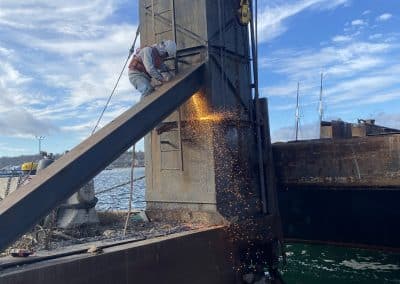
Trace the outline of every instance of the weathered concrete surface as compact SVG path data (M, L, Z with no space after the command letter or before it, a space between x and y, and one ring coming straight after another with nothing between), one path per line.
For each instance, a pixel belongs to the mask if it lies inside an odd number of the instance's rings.
M288 143L277 143L273 145L273 151L278 181L283 187L294 186L342 187L400 187L400 135L386 135L388 136L369 137L338 140L313 140Z
M179 64L180 68L203 57L206 61L205 72L206 76L202 90L181 106L180 111L175 112L164 121L175 127L161 127L152 131L145 139L146 159L146 178L147 188L146 193L147 209L155 211L159 210L179 212L180 209L195 211L211 212L212 218L219 216L217 223L237 217L242 218L253 216L261 212L259 175L257 167L258 157L253 125L251 88L248 27L241 26L236 19L238 5L237 1L196 0L192 1L175 0L178 49L183 51L189 48L198 53L180 59L187 62ZM158 1L154 8L156 16L152 18L152 0L140 0L141 45L149 45L160 40L174 38L170 27L171 19L169 11L171 0ZM167 21L160 18L161 12Z
M57 212L57 227L62 228L67 228L76 227L85 224L91 224L98 223L99 221L95 208L97 202L97 198L95 196L94 181L92 180L66 200L66 202L60 206Z
M0 177L0 200L1 200L7 197L11 192L15 190L18 186L24 179L22 176L19 176L15 177Z
M98 219L95 207L97 200L95 196L94 184L93 180L82 187L62 204L58 209L56 222L58 228L69 228L82 225L83 224L89 224L98 223ZM36 175L22 176L23 175L15 177L0 177L0 202L4 199L11 193L15 191L24 184L28 184Z
M184 233L107 248L100 255L84 254L70 256L29 265L13 270L7 270L0 272L0 284L18 284L22 283L39 284L55 283L60 284L97 283L95 284L135 283L239 283L234 266L235 254L227 237L227 233L223 227Z

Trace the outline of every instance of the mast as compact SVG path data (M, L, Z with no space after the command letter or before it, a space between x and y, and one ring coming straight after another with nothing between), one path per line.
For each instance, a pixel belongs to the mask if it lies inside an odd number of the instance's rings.
M296 111L295 115L296 119L296 127L295 127L296 129L295 140L298 141L299 125L300 118L299 105L299 87L300 85L298 81L297 88L297 94Z
M320 89L319 106L319 121L320 125L321 125L323 117L323 105L322 101L323 89L323 73L321 73L321 78Z

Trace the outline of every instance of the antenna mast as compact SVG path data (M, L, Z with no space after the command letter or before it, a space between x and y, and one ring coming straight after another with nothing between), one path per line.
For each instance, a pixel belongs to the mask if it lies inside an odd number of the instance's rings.
M300 85L298 81L297 90L297 96L296 111L295 115L296 117L296 129L295 140L298 141L299 125L300 118L299 105L299 87Z
M323 111L324 113L323 108L322 98L323 92L323 73L321 73L321 80L320 89L319 106L319 119L320 125L321 125L323 117Z

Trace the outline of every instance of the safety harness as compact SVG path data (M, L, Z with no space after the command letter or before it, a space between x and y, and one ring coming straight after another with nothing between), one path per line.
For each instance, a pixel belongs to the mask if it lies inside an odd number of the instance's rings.
M151 77L149 73L147 71L145 67L142 59L139 55L139 54L142 49L138 49L132 59L128 67L130 69L128 70L133 70L144 73L150 77ZM153 47L149 47L152 49L152 58L155 68L160 69L161 69L163 62L162 58L157 48Z

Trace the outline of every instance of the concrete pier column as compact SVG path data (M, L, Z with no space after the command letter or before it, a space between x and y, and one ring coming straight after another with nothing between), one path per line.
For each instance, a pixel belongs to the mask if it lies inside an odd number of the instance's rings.
M158 1L140 0L141 40L142 46L154 44L162 40L173 38L171 23L174 16L176 25L176 38L178 46L178 65L180 70L200 60L206 60L205 84L202 89L147 136L145 141L147 188L146 197L148 214L154 218L163 217L179 218L188 221L205 221L218 224L254 216L260 213L260 191L258 181L256 143L253 125L250 69L249 58L249 42L248 27L240 25L236 16L239 1L192 0L194 1L175 0L175 16L170 10L171 0Z

